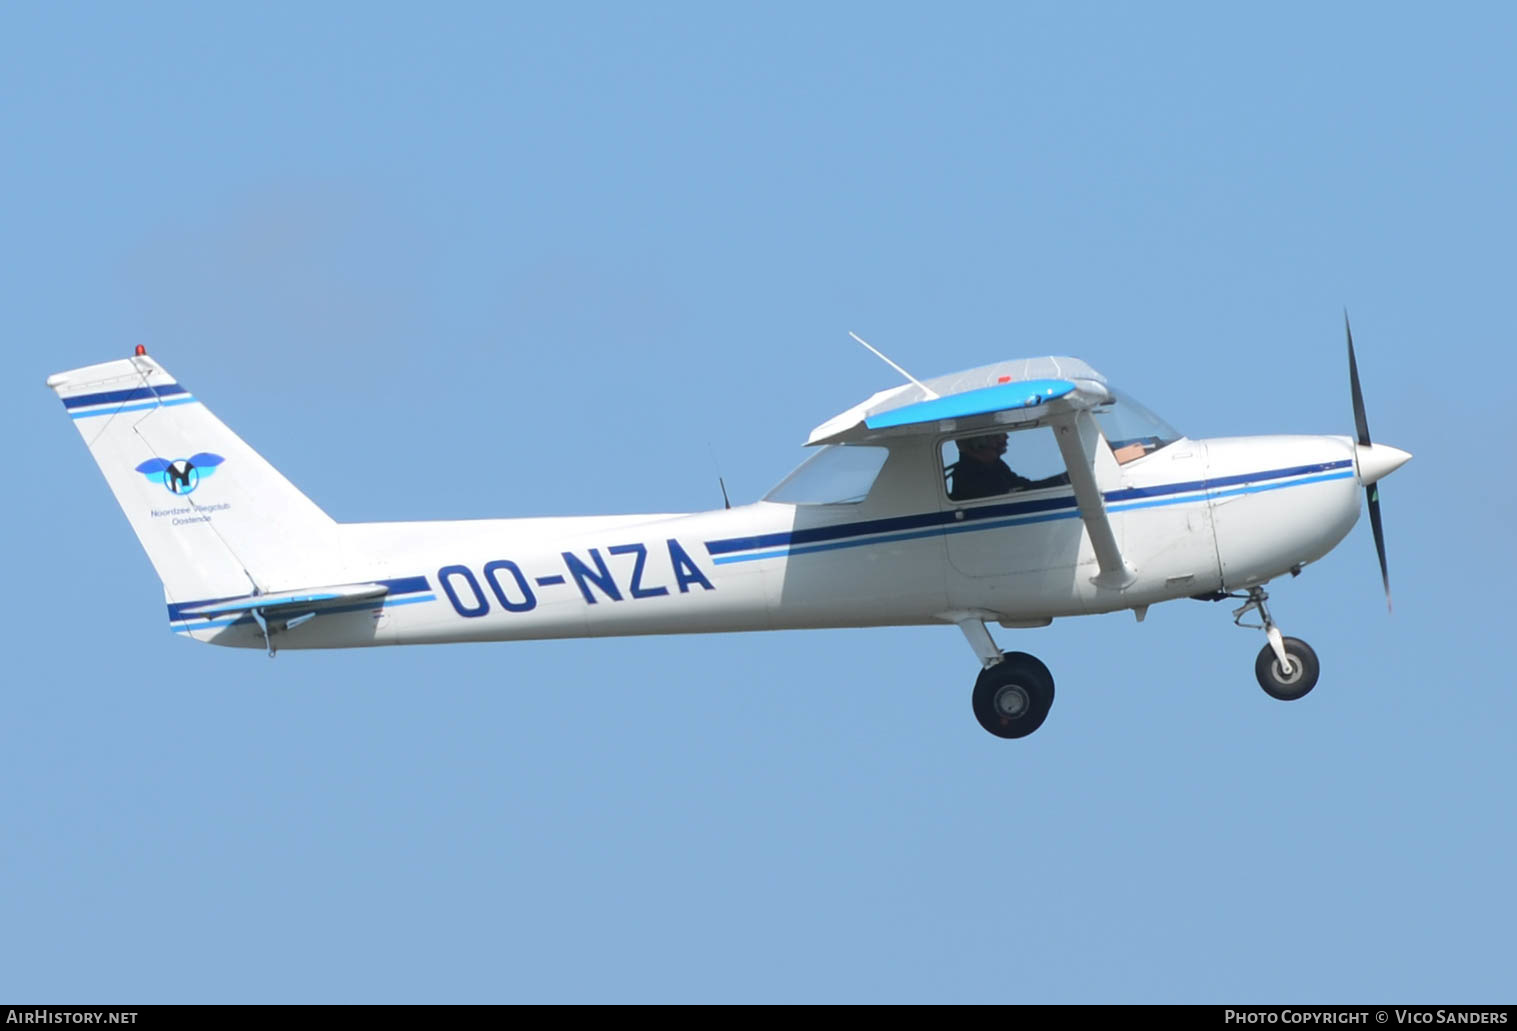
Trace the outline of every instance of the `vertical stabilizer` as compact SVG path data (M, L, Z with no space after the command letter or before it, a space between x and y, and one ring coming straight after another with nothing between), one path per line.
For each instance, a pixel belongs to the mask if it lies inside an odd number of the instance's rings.
M137 356L55 374L46 382L60 397L162 581L171 604L289 589L331 580L337 558L335 523L148 355Z

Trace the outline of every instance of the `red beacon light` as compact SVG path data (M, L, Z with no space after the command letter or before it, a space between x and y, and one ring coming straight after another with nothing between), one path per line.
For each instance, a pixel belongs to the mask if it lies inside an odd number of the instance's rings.
M146 355L146 350L144 345L138 344L135 348L135 356L141 357Z

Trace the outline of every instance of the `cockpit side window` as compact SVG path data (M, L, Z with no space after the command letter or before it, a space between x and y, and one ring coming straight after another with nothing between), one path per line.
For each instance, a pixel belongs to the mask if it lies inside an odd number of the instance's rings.
M1065 485L1069 483L1067 471L1051 430L1045 426L1010 433L992 432L958 437L943 441L940 451L945 488L950 501L961 502Z

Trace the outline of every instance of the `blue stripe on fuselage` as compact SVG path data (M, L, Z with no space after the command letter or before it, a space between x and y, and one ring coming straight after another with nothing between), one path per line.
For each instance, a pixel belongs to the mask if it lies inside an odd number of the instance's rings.
M973 532L1079 517L1078 505L1072 494L1057 497L866 521L707 542L707 551L718 565L923 538L931 536ZM1277 489L1353 477L1351 459L1208 479L1112 491L1102 495L1112 511L1125 511ZM1216 490L1220 488L1314 474L1320 474L1289 482Z
M957 519L954 511L926 513L841 524L832 526L711 541L706 543L708 553L714 556L749 550L754 548L819 542L863 535L938 526L943 524L991 519L1010 515L1064 509L1075 509L1076 503L1072 495L1018 502L990 505L964 510L963 519Z

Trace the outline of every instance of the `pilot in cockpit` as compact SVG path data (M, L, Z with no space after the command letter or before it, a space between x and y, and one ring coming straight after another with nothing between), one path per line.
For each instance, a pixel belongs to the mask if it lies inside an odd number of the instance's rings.
M1002 459L1007 449L1008 435L1003 432L964 438L955 441L959 452L959 460L948 468L949 482L948 496L951 500L960 501L994 496L1022 490L1037 489L1068 484L1068 473L1064 472L1037 480L1031 480L1012 471Z

